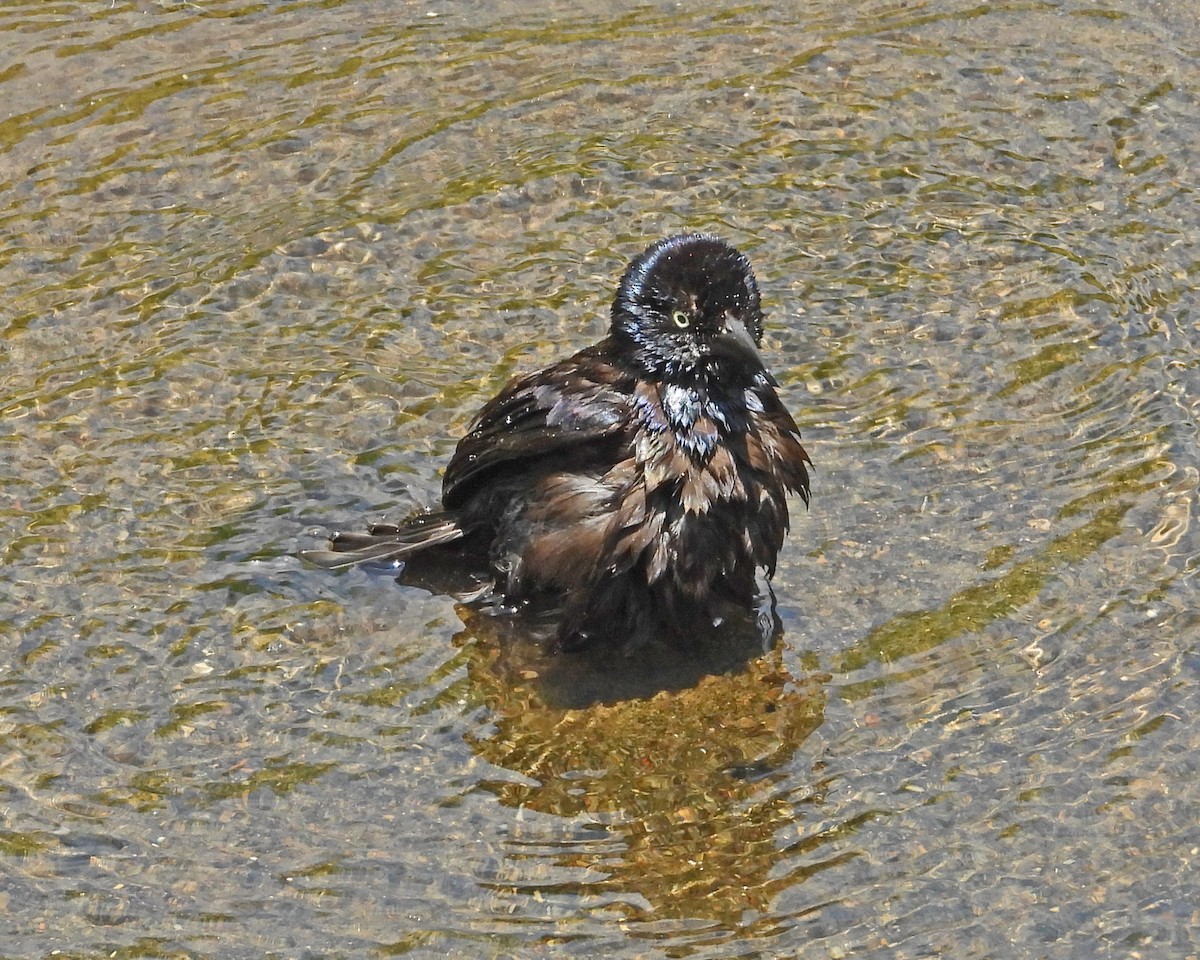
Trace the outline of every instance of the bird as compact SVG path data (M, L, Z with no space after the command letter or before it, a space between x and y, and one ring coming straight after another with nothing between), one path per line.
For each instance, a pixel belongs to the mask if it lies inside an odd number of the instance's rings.
M305 559L330 569L368 562L417 567L422 560L481 558L488 565L489 593L509 610L540 601L558 614L550 647L556 651L582 650L604 644L623 650L657 640L686 649L733 613L754 611L760 574L770 580L789 526L788 497L795 494L809 506L811 460L760 351L765 326L759 289L749 259L726 241L709 233L686 233L659 239L627 265L612 302L610 330L602 340L536 372L515 377L475 415L443 474L442 508L395 523L376 523L364 533L335 533L327 549L304 551Z

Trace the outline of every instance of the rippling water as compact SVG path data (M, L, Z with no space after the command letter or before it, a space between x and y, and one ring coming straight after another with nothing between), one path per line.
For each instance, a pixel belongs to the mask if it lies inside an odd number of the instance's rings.
M0 599L0 922L5 956L160 956L1079 957L1191 956L1198 930L1197 554L1197 200L1200 34L1191 11L1155 2L890 2L783 4L536 5L234 0L0 0L0 437L5 591ZM509 377L597 339L622 265L657 235L686 228L714 229L750 253L765 291L771 359L816 463L812 513L799 512L775 582L785 636L771 654L736 664L549 660L502 623L364 571L332 575L294 559L328 530L436 502L440 471L473 411Z

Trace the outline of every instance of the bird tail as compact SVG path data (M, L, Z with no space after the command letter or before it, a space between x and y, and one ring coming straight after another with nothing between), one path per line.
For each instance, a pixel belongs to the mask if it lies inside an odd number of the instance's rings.
M409 555L433 546L449 543L461 539L464 535L455 515L449 511L414 516L398 524L378 523L369 525L366 533L336 533L331 537L328 549L302 551L300 555L310 562L328 569L338 569L365 562L388 563L401 561Z

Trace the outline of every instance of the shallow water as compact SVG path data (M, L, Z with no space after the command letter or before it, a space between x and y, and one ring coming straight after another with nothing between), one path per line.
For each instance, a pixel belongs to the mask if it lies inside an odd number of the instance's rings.
M1141 2L694 4L523 5L349 2L0 2L0 393L5 585L0 602L0 954L65 956L1192 957L1198 931L1197 540L1197 156L1200 29L1178 6ZM812 512L798 505L774 587L785 634L774 651L738 664L549 660L508 624L362 570L332 575L294 559L328 530L435 503L440 471L473 411L509 377L597 339L622 265L654 236L687 228L720 231L754 260L768 310L769 356L816 463Z

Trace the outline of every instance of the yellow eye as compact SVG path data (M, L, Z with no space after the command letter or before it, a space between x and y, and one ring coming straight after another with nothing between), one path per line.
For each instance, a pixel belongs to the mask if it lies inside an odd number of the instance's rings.
M672 312L671 319L675 326L680 329L687 329L690 325L691 319L688 313L682 310L676 310Z

